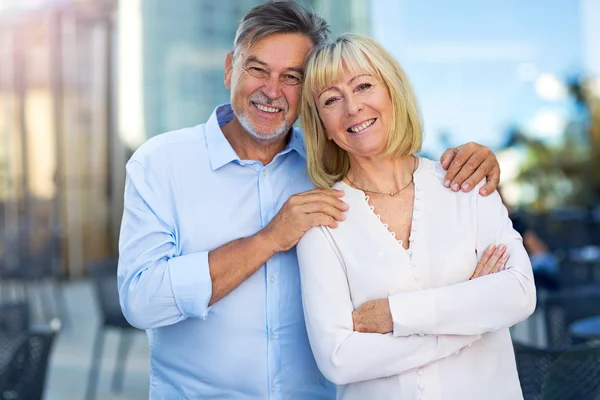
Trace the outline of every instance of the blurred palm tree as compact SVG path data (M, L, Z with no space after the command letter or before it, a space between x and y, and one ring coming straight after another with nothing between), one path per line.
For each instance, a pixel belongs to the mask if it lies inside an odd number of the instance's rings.
M530 137L518 128L510 130L507 146L519 145L526 150L526 160L520 169L517 181L535 192L534 201L530 206L535 210L542 211L558 207L571 206L587 207L600 203L600 100L592 89L592 81L576 78L568 83L569 92L577 108L585 118L583 125L575 115L566 128L563 141L559 144L549 144L542 140Z

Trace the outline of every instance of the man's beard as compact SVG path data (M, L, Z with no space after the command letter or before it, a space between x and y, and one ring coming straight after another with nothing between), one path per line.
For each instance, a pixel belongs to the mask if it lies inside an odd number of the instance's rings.
M244 129L254 138L260 141L271 142L276 141L287 134L291 127L285 119L285 114L287 113L288 107L287 102L282 97L282 100L272 100L262 92L259 92L249 98L249 103L250 107L255 107L254 102L258 103L267 104L273 107L279 108L283 114L284 118L282 122L274 131L260 134L251 121L248 115L242 111L241 113L237 113L236 110L233 110L238 120Z
M290 128L286 120L284 120L274 131L266 133L258 133L250 120L250 118L244 113L239 114L235 113L238 120L244 129L254 138L261 141L270 142L276 141L278 139L287 134Z

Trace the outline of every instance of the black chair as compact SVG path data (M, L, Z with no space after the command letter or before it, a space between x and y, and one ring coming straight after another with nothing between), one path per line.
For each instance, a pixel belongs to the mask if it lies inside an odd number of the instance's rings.
M516 362L524 400L600 400L600 346L581 346L566 348L539 348L519 343L514 343Z
M9 334L15 334L24 332L29 329L30 319L30 313L28 304L24 302L20 302L16 303L12 303L0 304L0 333Z
M33 248L31 234L36 229L31 221L21 221L18 227L3 237L6 245L4 253L0 258L0 295L3 301L8 301L11 297L16 299L28 301L34 292L30 290L33 285L37 286L40 290L34 293L40 296L43 315L47 321L57 316L63 324L68 322L68 311L63 292L63 276L59 264L60 238L58 228L53 229L46 238ZM45 295L47 291L43 290L42 284L52 292L53 300Z
M110 328L119 330L120 334L116 364L112 381L112 390L116 392L122 391L126 358L132 342L133 337L130 333L137 329L131 326L125 318L120 307L117 282L117 260L109 260L93 264L90 269L90 274L100 313L100 328L96 333L92 358L92 365L89 372L86 394L86 399L91 400L95 398L98 382L98 377L103 350L105 330Z
M2 333L2 354L0 358L0 395L2 400L42 400L44 393L50 354L55 337L60 328L60 323L56 318L49 326L34 328L22 332Z
M585 285L565 288L555 292L549 292L544 300L543 309L548 341L548 346L555 347L565 346L573 344L572 339L569 333L569 325L573 322L577 320L596 315L600 315L600 285Z

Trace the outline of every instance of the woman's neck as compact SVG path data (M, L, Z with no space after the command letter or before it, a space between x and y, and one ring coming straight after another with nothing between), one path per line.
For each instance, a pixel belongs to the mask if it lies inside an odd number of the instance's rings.
M408 186L411 181L413 173L416 167L416 158L410 155L398 158L362 159L350 157L350 168L347 174L347 180L356 188L370 192L395 193Z

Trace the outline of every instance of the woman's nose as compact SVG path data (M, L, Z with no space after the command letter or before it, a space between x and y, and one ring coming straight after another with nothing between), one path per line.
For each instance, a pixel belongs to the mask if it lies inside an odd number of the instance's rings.
M347 97L346 108L346 114L350 116L358 114L363 108L363 106L361 102L356 99L352 96L348 96L350 97Z

